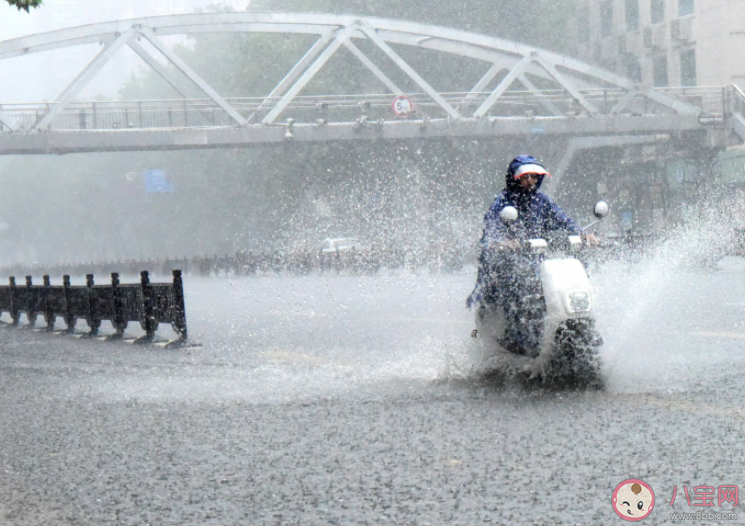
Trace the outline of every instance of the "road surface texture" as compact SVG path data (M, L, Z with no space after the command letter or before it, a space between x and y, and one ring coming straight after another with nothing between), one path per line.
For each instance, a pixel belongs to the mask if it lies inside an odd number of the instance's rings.
M625 479L641 479L653 488L657 502L644 524L673 524L670 512L735 512L738 520L676 521L687 524L734 524L745 522L745 510L728 502L705 508L687 505L684 485L692 498L696 486L745 485L745 382L745 270L740 260L729 259L712 272L672 272L655 262L597 270L593 276L608 387L604 392L551 391L483 378L470 338L474 320L463 304L474 282L474 269L451 275L382 273L376 276L265 276L236 279L185 279L187 315L191 336L203 346L176 351L89 340L11 328L0 329L0 525L146 525L383 524L387 525L494 524L623 524L611 505L612 490Z

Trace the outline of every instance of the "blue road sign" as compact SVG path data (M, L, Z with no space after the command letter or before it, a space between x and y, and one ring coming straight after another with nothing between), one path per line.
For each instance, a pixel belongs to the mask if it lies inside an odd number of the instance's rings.
M147 170L145 173L145 189L146 193L169 193L174 191L174 187L167 179L163 170Z

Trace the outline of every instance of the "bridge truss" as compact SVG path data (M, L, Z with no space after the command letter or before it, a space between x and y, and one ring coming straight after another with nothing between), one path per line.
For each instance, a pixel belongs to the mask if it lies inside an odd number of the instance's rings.
M60 153L90 151L209 148L293 140L306 141L474 136L562 135L566 137L647 135L701 129L706 97L720 98L718 90L704 95L658 91L571 58L508 40L441 27L393 20L342 15L277 13L211 13L122 20L61 30L0 42L0 60L57 49L99 43L102 49L49 104L3 104L0 108L0 153ZM230 97L222 95L162 41L162 37L202 33L265 33L314 36L314 42L270 92L258 97ZM82 90L123 47L129 47L183 97L175 100L87 102L76 99ZM306 87L321 74L334 75L331 59L344 47L375 79L384 92L336 95L308 95ZM406 58L405 50L424 50L480 64L482 73L479 81L446 91L436 89L437 79L426 79ZM392 101L401 94L411 101L415 110L404 116L393 114Z

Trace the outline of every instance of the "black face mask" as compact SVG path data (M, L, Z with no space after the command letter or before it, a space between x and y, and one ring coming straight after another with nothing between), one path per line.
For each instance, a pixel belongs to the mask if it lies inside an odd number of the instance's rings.
M525 188L520 184L519 180L515 179L511 174L508 174L506 181L507 183L506 188L510 193L515 194L519 196L531 196L535 194L540 188L542 183L545 176L540 174L536 184L531 191Z

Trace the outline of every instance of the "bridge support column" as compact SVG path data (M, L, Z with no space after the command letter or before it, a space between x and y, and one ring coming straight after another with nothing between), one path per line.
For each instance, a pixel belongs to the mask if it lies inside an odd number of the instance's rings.
M629 136L611 136L589 137L576 137L571 140L562 158L557 167L552 173L552 177L549 181L549 189L551 193L555 193L561 181L576 153L581 150L608 147L620 147L658 142L667 138L666 136L652 135L633 135Z

